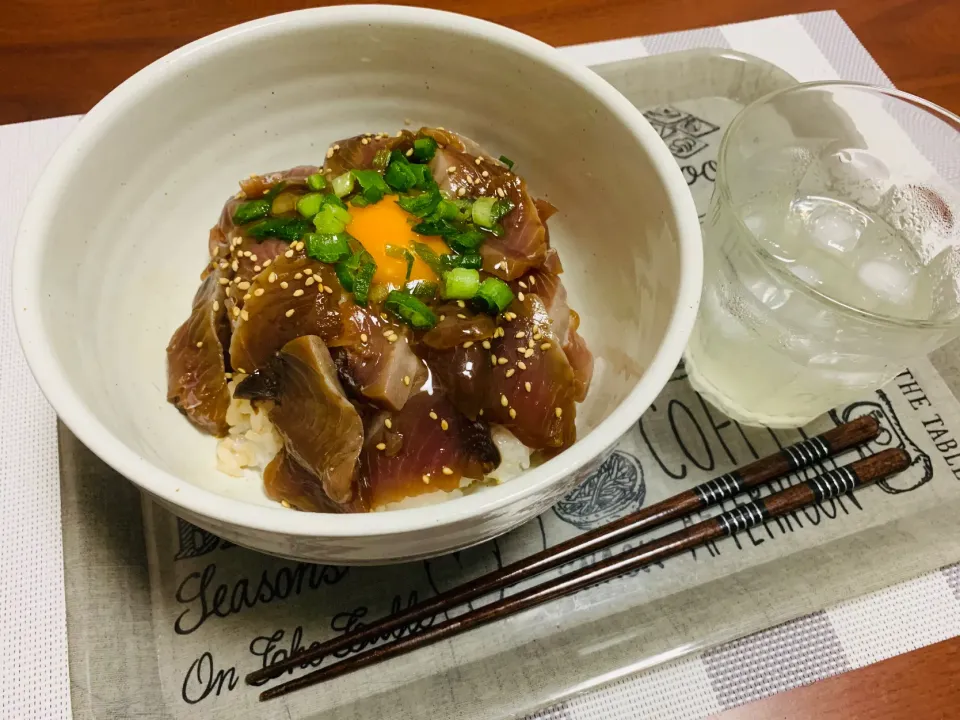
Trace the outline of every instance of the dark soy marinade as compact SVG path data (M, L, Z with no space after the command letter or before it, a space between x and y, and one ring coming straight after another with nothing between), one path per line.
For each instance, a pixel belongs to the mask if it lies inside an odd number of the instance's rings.
M494 471L501 461L489 424L502 425L542 457L560 452L575 441L576 404L585 398L592 373L592 357L578 331L580 318L567 304L559 256L551 246L546 221L557 210L546 201L533 198L509 158L490 156L472 141L442 128L423 128L417 132L365 134L333 143L323 164L243 179L209 236L210 259L188 320L175 332L168 348L168 397L198 429L220 437L228 434L229 380L239 375L235 396L264 404L284 446L263 472L266 494L283 505L313 512L363 512L427 492L456 490Z

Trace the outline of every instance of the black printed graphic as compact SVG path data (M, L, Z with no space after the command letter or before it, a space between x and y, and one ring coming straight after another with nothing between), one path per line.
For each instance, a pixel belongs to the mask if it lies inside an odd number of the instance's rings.
M234 547L233 543L221 539L217 536L177 517L177 524L179 540L179 548L173 560L179 560L198 557L213 551L219 547L224 549Z
M880 434L870 444L873 451L894 447L903 449L912 457L909 469L892 477L882 480L877 483L886 493L897 494L914 490L932 480L933 472L931 459L905 432L900 420L894 411L891 402L884 391L877 390L878 401L858 401L842 409L839 413L834 410L830 411L831 417L839 424L845 423L864 415L872 415L881 422Z
M592 529L641 507L645 497L645 487L642 468L638 460L634 456L618 450L613 452L607 460L579 486L567 495L553 509L559 518L583 530Z
M700 138L720 130L719 126L684 111L668 106L661 106L644 112L644 115L667 145L673 155L679 159L687 159L709 146Z

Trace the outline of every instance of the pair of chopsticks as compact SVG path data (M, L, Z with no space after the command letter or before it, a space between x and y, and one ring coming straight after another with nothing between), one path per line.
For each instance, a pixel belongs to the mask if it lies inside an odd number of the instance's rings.
M758 525L768 520L849 492L906 469L911 461L903 449L887 449L760 499L737 506L727 512L640 545L628 551L431 626L421 632L318 669L260 693L260 700L268 700L358 670L591 586ZM448 611L478 597L509 586L590 553L714 505L875 438L880 430L876 418L865 416L794 445L610 523L535 554L431 598L355 632L345 634L246 675L247 684L259 684L347 647L381 636L398 627Z

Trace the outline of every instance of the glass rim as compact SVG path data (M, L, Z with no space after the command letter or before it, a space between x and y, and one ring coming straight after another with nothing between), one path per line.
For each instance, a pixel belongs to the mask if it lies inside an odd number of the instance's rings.
M888 88L858 81L828 80L800 83L773 91L752 102L737 114L723 135L718 152L717 172L715 186L721 200L729 205L742 236L746 236L753 252L789 286L825 303L833 309L847 315L879 324L910 329L955 329L960 326L960 314L948 321L942 321L901 318L865 310L843 302L821 291L790 272L784 262L769 252L746 225L735 207L726 177L726 159L731 140L748 114L756 108L767 104L776 97L812 89L830 87L863 90L890 97L917 106L956 125L960 134L960 116L932 102L892 87Z

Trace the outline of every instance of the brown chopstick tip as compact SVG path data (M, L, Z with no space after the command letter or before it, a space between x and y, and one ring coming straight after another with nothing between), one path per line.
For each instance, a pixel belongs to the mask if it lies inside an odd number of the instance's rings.
M902 471L909 467L911 461L908 453L901 448L890 448L854 462L850 466L862 483L868 483Z
M863 415L849 422L831 429L823 433L822 437L830 444L832 449L849 447L873 438L879 434L880 426L878 419L871 415Z

